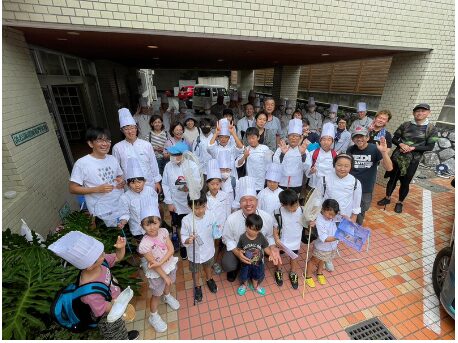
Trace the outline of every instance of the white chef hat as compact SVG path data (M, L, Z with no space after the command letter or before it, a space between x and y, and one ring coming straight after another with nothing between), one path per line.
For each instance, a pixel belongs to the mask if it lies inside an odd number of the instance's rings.
M230 100L233 101L238 101L238 93L239 92L235 91L233 92L232 92Z
M283 175L282 172L282 168L281 164L277 163L273 163L269 164L267 169L265 179L270 181L279 182L281 181Z
M169 102L167 95L163 94L161 96L161 104L168 104Z
M338 104L330 104L329 112L337 113L338 109Z
M228 122L227 118L224 118L219 120L220 133L218 134L221 136L230 136L229 127L229 120Z
M253 107L261 107L260 100L260 98L255 98L253 102Z
M291 119L288 124L288 135L293 134L303 135L302 134L302 121L299 119L297 118L293 118L295 119Z
M314 98L315 97L309 97L307 105L308 107L315 106L316 106L316 104Z
M78 269L83 270L93 265L103 253L104 249L103 243L94 238L79 231L71 231L49 246L48 249L74 266Z
M128 158L127 162L126 179L131 179L141 177L145 178L145 174L141 168L139 161L135 158Z
M160 217L159 209L157 203L154 202L152 197L142 197L140 201L140 220L142 220L147 217L151 216Z
M232 169L233 167L232 159L231 156L231 152L228 150L220 150L218 153L217 160L219 168L224 169L228 168Z
M324 137L325 136L331 137L333 140L335 136L335 127L333 123L328 122L323 125L323 126L320 138Z
M220 179L222 178L221 173L219 167L218 161L216 159L212 159L207 162L206 170L207 180L217 178L215 179Z
M248 97L256 97L256 94L254 90L252 88L249 92Z
M122 108L118 110L120 126L120 128L131 125L136 125L136 123L132 116L131 112L126 108Z
M144 97L141 97L139 102L141 107L148 107L148 99Z
M256 185L256 179L252 177L248 176L246 176L239 179L238 182L239 197L240 199L245 196L253 196L257 198Z
M211 109L211 103L207 100L205 100L204 105L204 110L208 110Z
M367 107L365 102L358 102L357 105L357 112L362 112L362 111L366 112L367 111Z

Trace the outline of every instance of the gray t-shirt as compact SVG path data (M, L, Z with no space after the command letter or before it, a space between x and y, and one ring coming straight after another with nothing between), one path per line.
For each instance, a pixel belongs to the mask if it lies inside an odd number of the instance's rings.
M257 236L254 240L249 239L245 232L241 235L238 242L237 247L245 251L245 256L251 260L251 264L258 265L264 262L264 249L268 247L269 243L263 234L260 231Z

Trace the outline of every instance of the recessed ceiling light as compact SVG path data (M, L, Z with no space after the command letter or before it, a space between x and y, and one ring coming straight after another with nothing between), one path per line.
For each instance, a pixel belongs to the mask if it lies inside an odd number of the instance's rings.
M153 60L159 60L159 57L153 57Z
M158 46L154 45L148 45L147 48L154 49L158 48Z
M62 41L66 41L69 39L65 38L57 38L57 40Z
M327 53L322 53L321 56L328 56L331 54Z
M81 34L78 32L70 31L66 33L69 35L76 35L74 36L79 35Z
M216 61L221 62L225 60L223 59L221 59L221 58Z

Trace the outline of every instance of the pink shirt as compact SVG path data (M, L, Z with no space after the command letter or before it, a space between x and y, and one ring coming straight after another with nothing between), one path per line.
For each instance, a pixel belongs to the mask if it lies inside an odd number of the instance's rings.
M81 301L89 305L93 314L97 317L103 316L106 311L107 302L103 296L99 294L91 294L81 298ZM90 282L98 282L105 283L106 285L110 285L111 275L110 269L102 265L102 271L96 279ZM117 298L121 291L120 286L115 286L112 282L110 288L112 298L113 300ZM113 267L116 261L116 253L105 255L105 260L107 261L110 268ZM80 286L89 282L82 283L80 279ZM113 279L116 283L116 280L113 276Z
M138 251L141 255L151 252L156 262L158 262L166 255L168 251L167 242L169 238L169 234L168 230L164 228L159 228L157 237L152 237L146 234L143 237L138 247ZM173 255L162 265L162 269L168 274L173 268L176 263L173 258Z

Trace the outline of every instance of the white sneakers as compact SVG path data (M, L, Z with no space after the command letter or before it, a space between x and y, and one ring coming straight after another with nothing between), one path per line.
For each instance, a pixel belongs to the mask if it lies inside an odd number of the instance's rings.
M163 297L163 301L169 305L173 310L178 310L180 307L180 305L177 299L175 299L170 293L164 296Z
M158 333L165 332L167 329L167 325L166 323L157 312L155 314L151 313L148 320L151 325L152 325L156 332L160 332ZM177 299L175 299L170 293L162 297L163 301L169 305L173 310L178 310L180 306L180 305Z
M154 314L151 313L148 320L151 325L152 325L156 332L165 332L167 329L167 325L163 320L160 315L157 312Z

